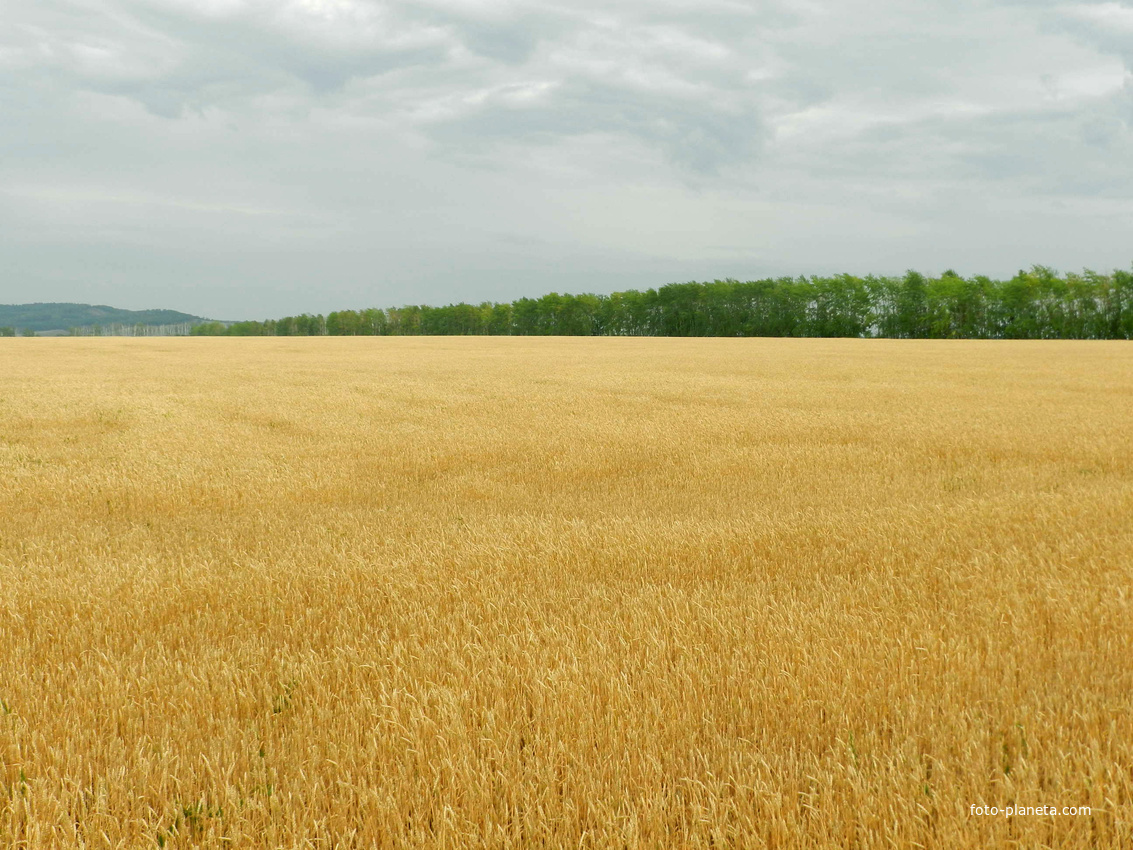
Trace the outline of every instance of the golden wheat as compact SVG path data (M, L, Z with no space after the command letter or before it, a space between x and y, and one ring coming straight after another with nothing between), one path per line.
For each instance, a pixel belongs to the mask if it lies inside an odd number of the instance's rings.
M991 847L1120 847L1133 843L1133 350L1128 344L757 340L311 338L0 340L0 842L18 847ZM1090 806L1090 815L973 816L971 806Z

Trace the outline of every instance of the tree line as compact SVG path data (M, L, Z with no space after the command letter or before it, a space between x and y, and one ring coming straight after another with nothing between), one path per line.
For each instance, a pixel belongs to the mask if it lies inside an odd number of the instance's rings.
M1133 272L1062 274L1038 265L1007 280L996 281L984 276L965 278L950 270L935 278L911 271L900 277L838 275L756 280L676 283L642 291L630 290L605 295L555 293L503 303L427 305L335 311L325 316L306 314L265 321L205 322L192 327L193 335L559 335L1024 339L1133 339Z
M67 302L57 302L47 303L38 302L22 304L0 304L0 328L28 330L38 332L62 333L75 328L109 327L126 328L138 326L163 326L183 324L187 326L203 321L202 317L171 310L126 310L103 305L95 305Z
M68 330L70 336L124 336L128 337L177 336L192 335L195 324L191 322L180 322L169 324L123 323L115 322L107 324L97 324L79 327L73 327Z

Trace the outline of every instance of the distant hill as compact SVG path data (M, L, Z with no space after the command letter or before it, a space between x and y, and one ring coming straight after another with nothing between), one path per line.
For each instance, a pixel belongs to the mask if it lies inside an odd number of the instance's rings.
M65 330L75 327L116 324L129 325L168 325L180 323L198 323L206 320L200 317L173 310L145 310L139 311L120 309L107 306L72 303L34 303L15 305L0 305L0 327L10 327L38 331Z

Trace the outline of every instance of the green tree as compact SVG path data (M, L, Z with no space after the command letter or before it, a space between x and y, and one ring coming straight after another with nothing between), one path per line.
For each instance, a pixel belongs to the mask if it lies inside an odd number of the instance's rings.
M215 336L227 334L228 330L226 326L222 323L217 321L204 322L194 325L190 330L190 335L199 336Z
M1118 270L1114 273L1112 289L1108 299L1106 312L1109 329L1109 337L1115 339L1133 339L1133 273Z
M928 338L1133 338L1133 273L1119 271L1110 276L1091 272L1062 275L1047 267L1037 266L1002 283L980 276L965 279L950 269L934 280L910 269L902 278L840 276L674 283L646 291L626 290L606 295L549 293L536 299L524 297L510 303L456 304L331 312L328 316L306 314L261 322L240 322L226 328L218 322L195 325L191 333L202 335L437 334L744 336L790 336ZM74 333L99 334L99 327L76 328Z
M512 305L509 303L497 303L490 306L490 312L487 321L488 333L495 335L507 335L512 333Z
M386 335L389 331L389 324L387 314L385 310L370 308L362 312L361 332L368 335Z
M539 305L535 300L524 297L513 302L512 309L512 320L513 332L518 335L534 335L539 333Z
M911 269L906 274L898 291L896 307L896 337L901 338L926 338L929 334L928 288L925 276Z
M330 312L325 319L325 331L327 335L357 335L362 332L363 324L362 314L352 310Z

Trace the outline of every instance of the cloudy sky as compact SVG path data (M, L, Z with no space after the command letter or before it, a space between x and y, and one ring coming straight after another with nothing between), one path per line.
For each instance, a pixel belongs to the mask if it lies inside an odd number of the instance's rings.
M229 320L352 307L507 299L555 290L605 292L682 280L839 272L957 271L1005 276L1037 262L1066 270L1130 268L1133 250L1133 2L1025 0L625 0L612 4L584 0L0 0L0 303L79 300L132 308L166 307Z

